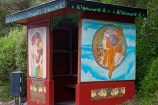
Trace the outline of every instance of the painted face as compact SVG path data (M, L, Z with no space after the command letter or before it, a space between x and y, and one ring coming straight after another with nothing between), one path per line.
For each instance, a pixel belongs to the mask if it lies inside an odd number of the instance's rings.
M104 38L107 37L109 37L109 34L106 30L104 33Z
M104 37L102 41L103 48L106 49L106 44L108 33L107 35L105 32Z
M117 45L118 42L117 33L115 30L109 29L105 31L104 34L104 38L107 37L109 37L109 40L108 40L111 46L113 46ZM103 46L105 45L104 43ZM103 38L103 40L104 40L104 39Z
M37 46L39 46L39 42L40 42L39 38L35 38L35 43L33 43Z
M109 40L111 46L116 46L118 42L118 39L116 35L112 34L111 33Z
M104 32L105 33L109 35L113 35L111 34L117 35L117 32L115 30L109 29Z

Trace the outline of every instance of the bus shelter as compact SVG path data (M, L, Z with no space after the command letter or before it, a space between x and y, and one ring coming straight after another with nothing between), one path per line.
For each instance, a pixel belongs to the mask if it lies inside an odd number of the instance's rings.
M27 101L28 105L66 105L66 103L73 103L77 105L111 105L120 104L130 99L134 96L135 86L136 64L136 32L135 17L147 17L147 10L143 9L123 6L100 3L96 2L76 0L56 0L58 1L53 1L14 13L6 16L6 23L13 23L27 26Z

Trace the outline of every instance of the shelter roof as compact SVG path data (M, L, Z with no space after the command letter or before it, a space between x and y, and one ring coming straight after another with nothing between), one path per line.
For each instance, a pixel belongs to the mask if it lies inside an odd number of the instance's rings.
M56 0L58 1L53 1L42 4L34 7L30 8L14 13L10 14L6 16L5 21L7 23L17 22L23 20L37 16L51 12L54 12L61 9L68 8L73 9L77 10L76 9L84 11L99 12L114 14L124 15L128 16L141 17L147 17L147 11L146 9L142 9L134 7L121 6L117 5L108 4L95 2L90 1L78 0Z

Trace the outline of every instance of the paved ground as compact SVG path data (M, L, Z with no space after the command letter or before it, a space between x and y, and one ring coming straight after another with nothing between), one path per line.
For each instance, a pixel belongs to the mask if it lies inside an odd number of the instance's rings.
M75 105L75 102L62 102L61 103L57 103L54 105ZM11 101L7 103L6 102L4 103L5 102L0 102L0 105L14 105L14 101ZM20 104L23 105L27 105L27 102L23 103L25 104Z
M9 101L11 102L0 102L0 105L14 105L14 101Z
M63 102L61 103L57 103L54 105L75 105L75 102Z
M27 105L27 102L26 102L22 105Z
M14 105L14 99L13 101L7 102L0 102L0 105ZM27 101L26 103L20 104L23 105L27 105Z

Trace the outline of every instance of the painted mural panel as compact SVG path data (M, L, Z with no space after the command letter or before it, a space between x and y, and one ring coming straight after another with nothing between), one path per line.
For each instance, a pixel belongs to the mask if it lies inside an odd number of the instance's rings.
M118 87L116 88L107 88L95 89L91 90L91 99L94 100L98 100L112 98L119 97L123 97L125 95L126 91L126 87Z
M104 21L91 20L87 19L83 19L82 22L82 32L81 53L81 82L102 81L109 81L114 80L112 81L118 80L116 81L123 80L133 80L135 79L136 63L136 44L135 46L136 38L136 26L133 24L116 22Z
M40 28L36 28L30 29L28 31L28 45L29 61L29 75L30 77L39 78L46 78L46 27L38 27Z
M32 81L30 85L30 95L31 101L36 103L39 104L45 104L46 102L46 95L47 91L44 81L42 81L32 80Z

